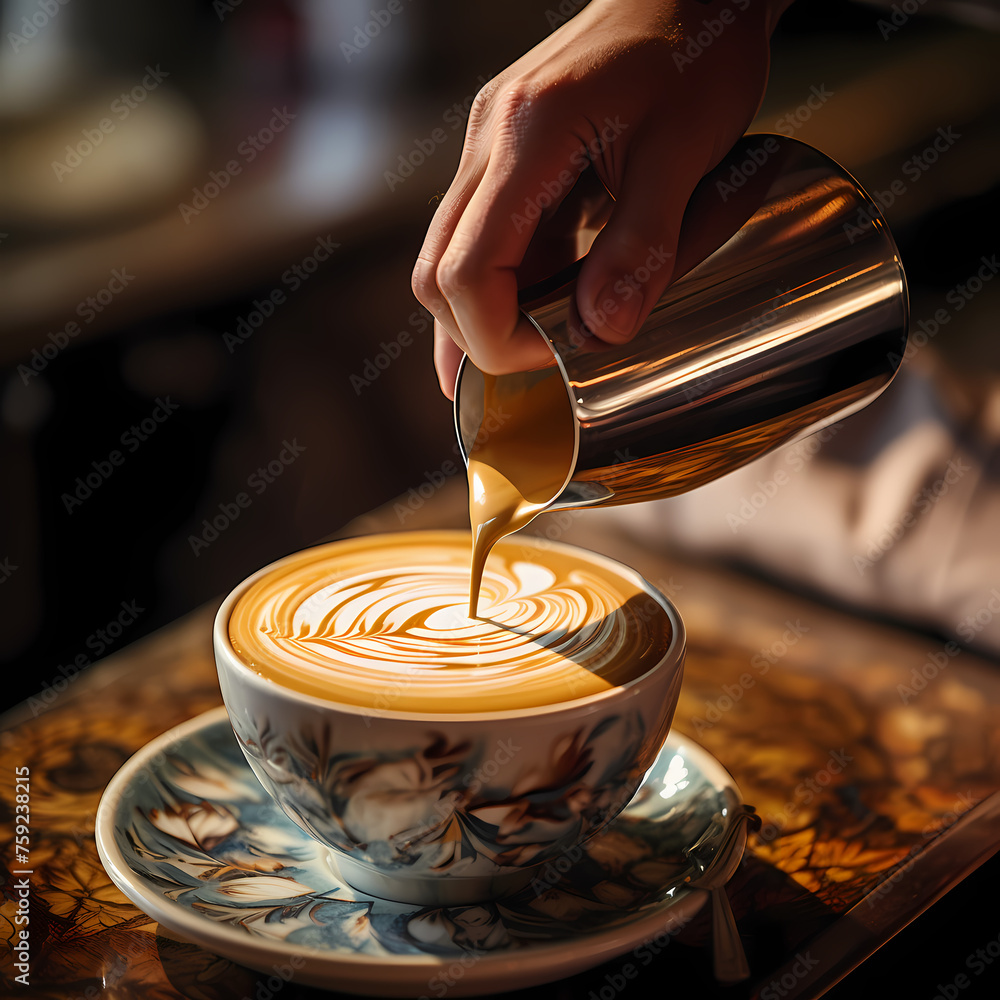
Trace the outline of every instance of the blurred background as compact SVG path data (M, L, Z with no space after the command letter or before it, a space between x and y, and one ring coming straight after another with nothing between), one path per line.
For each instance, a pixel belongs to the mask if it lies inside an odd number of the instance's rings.
M458 469L449 404L438 392L431 362L429 320L409 291L409 271L436 202L456 169L471 100L482 85L584 4L513 0L498 6L443 0L172 0L132 4L107 0L4 0L0 4L0 636L4 706L66 684L76 670L226 591L256 567L336 530L353 517L422 485L425 493ZM798 2L784 18L775 39L770 89L754 128L790 134L816 145L846 165L880 201L898 239L911 282L914 316L932 315L946 294L995 252L1000 172L1000 18L990 4L923 4L912 18L893 5ZM975 296L934 341L954 364L979 371L1000 367L1000 280Z

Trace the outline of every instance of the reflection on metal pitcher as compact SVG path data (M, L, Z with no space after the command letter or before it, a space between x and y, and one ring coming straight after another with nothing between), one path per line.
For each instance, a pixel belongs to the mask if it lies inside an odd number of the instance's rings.
M780 446L842 418L872 401L892 379L905 348L908 310L905 277L895 244L875 204L848 173L826 156L800 141L771 135L747 135L698 186L687 207L680 238L676 274L636 336L626 345L610 345L592 336L579 318L574 301L575 279L583 261L521 294L523 309L553 349L555 366L538 372L499 376L493 388L512 400L546 377L563 380L575 426L575 461L547 504L548 509L631 502L675 495L711 481ZM456 428L466 461L482 419L485 378L466 357L459 372L455 400Z

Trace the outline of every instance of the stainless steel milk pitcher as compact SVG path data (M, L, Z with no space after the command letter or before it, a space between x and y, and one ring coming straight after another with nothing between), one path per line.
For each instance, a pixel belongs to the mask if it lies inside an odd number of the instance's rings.
M548 509L631 502L670 496L695 488L864 407L886 387L900 363L906 343L908 310L905 276L896 246L876 204L847 172L827 156L800 141L770 134L746 135L696 189L684 215L675 273L682 275L667 288L635 338L625 345L609 345L590 335L575 313L574 284L581 262L522 294L522 308L551 348L576 421L576 451L561 489L554 493ZM466 356L458 373L455 398L456 429L465 460L483 421L483 376ZM538 373L519 373L502 380L535 379Z

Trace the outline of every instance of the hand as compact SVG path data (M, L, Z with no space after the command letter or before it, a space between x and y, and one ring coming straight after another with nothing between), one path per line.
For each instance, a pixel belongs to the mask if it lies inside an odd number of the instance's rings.
M452 398L456 371L464 350L483 371L498 374L537 367L552 360L550 351L517 306L518 273L540 224L550 218L583 174L593 172L615 200L608 221L594 243L576 284L577 310L592 333L609 343L624 343L634 335L672 277L678 234L686 202L700 178L714 167L746 129L760 103L766 85L770 31L786 1L719 0L708 5L690 0L593 0L585 9L485 86L473 104L459 168L431 223L413 272L413 292L435 317L435 363L443 393Z

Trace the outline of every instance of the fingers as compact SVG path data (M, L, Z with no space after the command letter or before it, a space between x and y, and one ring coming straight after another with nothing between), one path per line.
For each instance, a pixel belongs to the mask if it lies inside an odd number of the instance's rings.
M437 283L437 271L440 260L452 237L455 228L486 171L489 153L481 151L482 143L467 140L455 178L438 207L430 224L411 276L411 286L415 296L432 314L437 322L464 348L464 341L454 316Z
M487 82L477 95L469 114L465 139L456 175L439 205L429 226L415 265L411 280L412 289L418 300L428 308L443 327L464 350L464 339L449 305L438 284L437 276L440 262L452 239L455 229L479 186L488 167L497 126L502 123L497 112L497 94L503 86L504 73Z
M586 159L577 155L575 171L565 167L570 155L579 151L579 140L571 134L548 150L521 134L516 137L517 158L496 155L496 148L512 147L513 137L494 134L504 129L502 120L498 128L480 130L478 139L496 143L493 157L477 156L466 150L458 175L433 220L413 271L412 284L416 296L435 315L434 360L442 392L451 400L461 354L467 352L482 370L496 373L528 369L551 363L552 354L532 324L523 317L517 304L518 270L540 222L550 218L571 190ZM575 258L567 248L571 240L564 238L558 248L570 263Z
M588 161L581 154L581 141L571 130L559 134L535 122L528 133L497 138L485 174L459 220L437 268L436 281L448 304L472 359L482 370L496 374L537 367L551 360L551 350L519 310L517 272L544 212L563 201Z
M576 297L580 317L597 337L611 343L625 343L634 336L673 276L681 223L687 201L705 170L695 143L670 143L662 128L653 140L638 137L630 149L620 191L609 220L596 239L578 278Z

